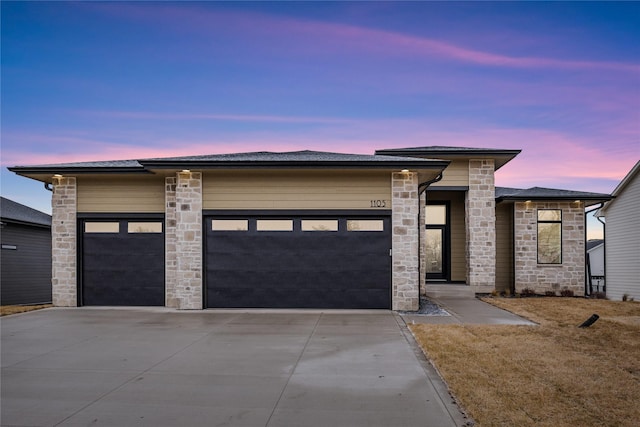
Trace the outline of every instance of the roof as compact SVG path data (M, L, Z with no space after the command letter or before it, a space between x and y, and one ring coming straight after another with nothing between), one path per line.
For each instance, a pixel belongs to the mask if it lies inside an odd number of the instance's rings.
M19 174L38 173L63 173L132 172L149 172L153 169L186 169L193 168L204 169L227 168L267 168L271 167L284 168L328 168L332 167L343 168L391 168L444 169L450 161L409 157L378 155L349 154L311 151L277 152L258 152L191 156L143 159L69 163L27 166L15 166L8 169Z
M589 251L598 247L603 244L604 244L604 240L602 239L591 239L593 240L588 240L586 244L586 250Z
M611 196L607 194L586 192L569 190L544 188L540 187L534 187L527 189L522 189L502 187L496 187L495 192L496 202L507 200L515 201L538 200L568 200L572 201L577 200L593 202L588 204L594 204L611 200Z
M5 221L15 222L27 224L31 224L51 227L52 220L51 216L43 212L34 209L11 200L4 197L0 197L0 218Z
M640 171L640 160L634 166L616 187L612 194L613 198L618 197L624 190L627 186L635 177ZM595 216L603 216L607 209L615 200L613 200L606 204L600 209L596 212Z
M436 146L424 146L420 147L397 148L376 150L376 154L381 155L404 156L412 156L449 159L456 158L493 158L495 161L495 169L498 169L517 156L522 150L510 149L478 148L466 147Z

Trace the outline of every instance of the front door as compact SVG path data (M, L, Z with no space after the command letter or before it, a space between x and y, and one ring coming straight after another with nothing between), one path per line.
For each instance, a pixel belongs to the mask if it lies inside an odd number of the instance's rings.
M449 207L447 202L429 202L426 207L425 217L426 237L425 247L426 269L426 279L450 281L449 272L449 219Z

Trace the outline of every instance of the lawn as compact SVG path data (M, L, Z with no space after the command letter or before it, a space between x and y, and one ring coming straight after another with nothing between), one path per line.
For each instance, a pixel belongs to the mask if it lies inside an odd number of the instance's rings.
M41 304L37 305L10 305L0 306L0 316L3 316L20 313L52 307L52 304Z
M640 309L640 302L619 302L573 298L486 298L488 302L537 322L540 326L490 325L409 325L422 349L433 362L468 415L474 419L478 426L640 426ZM589 328L577 328L581 323L596 312L601 318Z

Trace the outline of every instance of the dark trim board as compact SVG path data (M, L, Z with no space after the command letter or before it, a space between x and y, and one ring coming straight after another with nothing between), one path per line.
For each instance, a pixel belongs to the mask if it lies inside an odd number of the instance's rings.
M203 217L209 216L224 217L228 217L247 216L251 217L260 216L290 216L299 217L303 216L308 217L316 216L321 217L334 216L341 217L348 216L352 217L387 216L391 216L392 211L387 209L373 210L371 209L365 210L293 210L244 210L203 210Z

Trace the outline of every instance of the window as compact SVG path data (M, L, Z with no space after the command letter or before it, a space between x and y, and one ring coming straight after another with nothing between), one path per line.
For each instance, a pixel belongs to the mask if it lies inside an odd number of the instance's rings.
M301 231L338 231L338 220L333 219L331 220L301 220Z
M119 222L85 222L85 228L84 233L119 233Z
M248 231L248 219L212 219L212 231Z
M383 220L347 220L347 231L354 232L361 232L368 231L379 232L384 230L384 225Z
M285 219L283 220L280 219L276 220L256 220L256 231L293 231L293 220L289 219Z
M128 222L128 233L162 233L162 222Z
M427 205L425 212L425 223L431 225L446 225L446 211L447 205Z
M562 264L562 210L546 210L538 210L537 215L537 242L538 264Z

